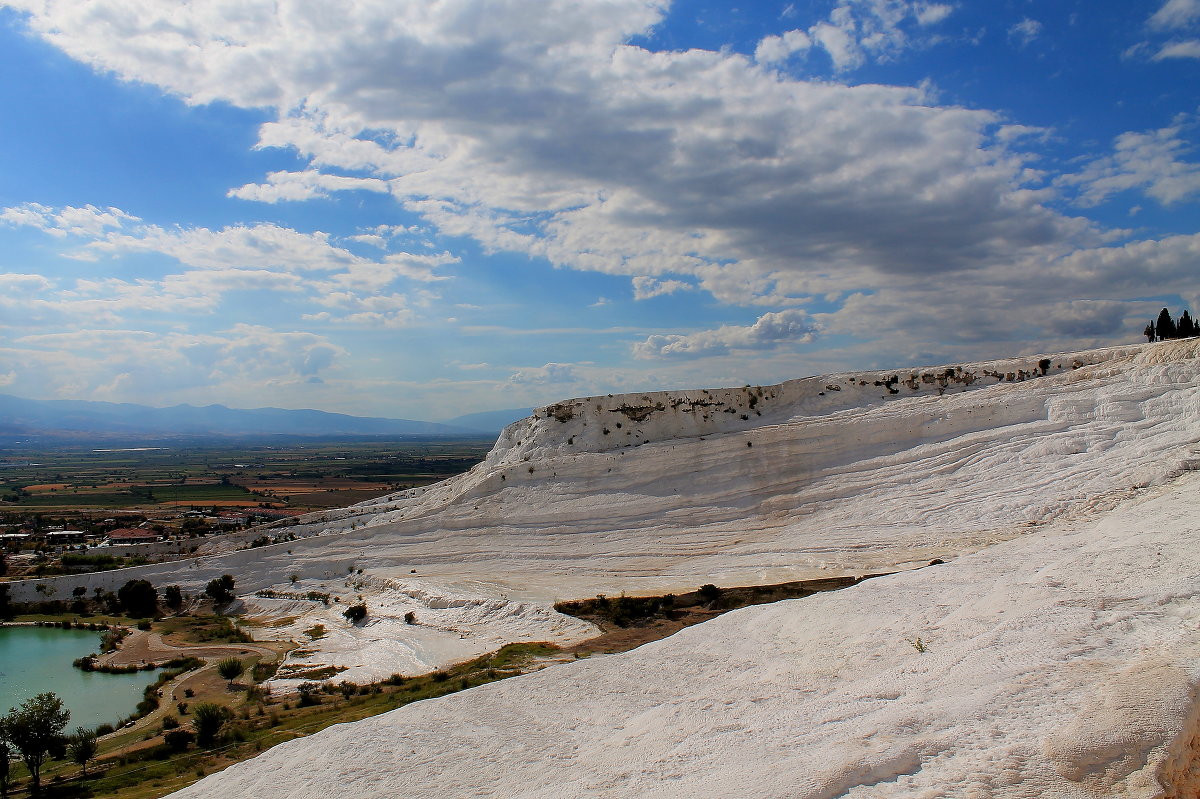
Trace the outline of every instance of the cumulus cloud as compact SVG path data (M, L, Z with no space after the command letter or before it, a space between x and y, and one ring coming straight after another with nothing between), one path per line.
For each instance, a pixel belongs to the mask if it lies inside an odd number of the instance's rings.
M286 294L299 301L337 310L308 313L304 318L360 327L400 327L411 323L414 305L427 304L435 295L411 285L403 295L396 291L396 283L429 284L445 278L436 271L459 260L448 253L414 253L398 251L365 258L348 251L322 232L305 233L273 224L237 225L213 231L206 228L171 229L140 223L135 217L117 209L79 211L30 204L0 210L0 219L65 237L68 233L81 242L63 254L91 260L137 253L165 256L173 262L158 279L81 278L58 285L36 275L0 274L0 303L9 319L25 324L63 323L74 318L77 323L116 325L131 314L214 313L226 295L237 292L266 291ZM377 235L394 235L400 229L384 228Z
M812 40L803 30L791 30L779 35L771 35L763 38L758 44L755 51L755 60L760 63L775 63L784 61L793 54L799 52L806 52L812 45Z
M1183 127L1181 123L1152 131L1123 133L1115 139L1113 154L1092 161L1079 173L1058 178L1059 185L1080 187L1079 202L1089 206L1097 205L1118 192L1137 189L1167 206L1200 194L1200 163L1183 159L1193 148L1182 136Z
M68 236L99 236L109 229L121 229L126 222L138 222L138 218L112 207L102 209L89 205L78 207L67 206L60 209L55 209L36 203L28 203L21 206L0 209L0 220L10 225L33 227L60 238Z
M387 182L376 178L365 178L325 174L312 169L299 172L276 171L268 174L266 183L260 184L251 183L228 191L228 196L248 200L270 203L285 201L297 201L329 196L330 192L360 190L384 193L388 191Z
M870 60L887 61L905 49L920 44L922 30L942 22L954 12L954 5L942 3L912 2L908 0L838 0L828 19L810 26L806 40L795 39L794 44L787 41L773 41L774 37L765 38L759 47L766 46L765 56L780 54L784 57L813 45L824 49L832 60L835 70L842 72L855 68Z
M646 276L637 276L632 279L634 291L634 299L638 301L682 291L689 291L695 288L693 284L683 281L671 279L663 280Z
M1055 304L1049 311L1049 327L1054 333L1074 337L1107 335L1118 332L1123 326L1125 312L1129 304L1116 301L1078 300Z
M750 326L723 326L719 328L685 335L653 335L633 346L633 355L640 359L671 357L694 357L725 354L737 350L755 350L770 349L786 344L797 344L811 341L817 336L817 327L807 313L796 309L766 313Z
M541 367L521 369L509 377L509 382L513 384L540 385L577 382L580 378L573 364L548 363Z
M277 202L353 187L387 191L446 235L474 237L490 251L509 250L545 258L557 265L631 276L692 275L729 303L832 275L859 284L1003 263L1019 253L1053 243L1072 246L1088 233L1087 224L1053 212L1023 184L1029 177L1021 158L992 136L999 118L985 111L937 106L922 89L807 81L784 77L733 51L652 52L624 43L661 21L667 4L653 0L544 0L532 14L528 3L500 4L474 0L388 2L360 0L333 16L306 2L255 0L219 10L201 3L167 7L152 0L98 0L85 6L54 0L14 0L30 12L29 27L77 59L132 80L154 83L194 103L222 101L245 107L272 107L279 117L261 128L259 147L291 147L309 164L233 190L235 195ZM829 51L840 68L895 56L953 13L951 4L891 0L839 0L827 20L762 45L767 62L804 45Z

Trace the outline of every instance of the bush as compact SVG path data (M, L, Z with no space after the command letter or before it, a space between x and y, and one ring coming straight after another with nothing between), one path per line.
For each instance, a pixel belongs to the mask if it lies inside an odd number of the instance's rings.
M712 584L704 584L698 590L699 595L704 601L712 602L718 599L721 595L721 589Z
M313 682L305 682L298 687L299 697L298 706L305 707L320 704L320 700L318 695L321 686L317 683Z
M348 607L343 614L351 623L356 623L366 618L367 614L367 608L365 604L360 603Z
M221 660L217 664L217 671L220 676L228 680L229 686L232 686L234 680L242 675L245 671L245 664L239 658L230 656Z
M207 584L205 591L217 604L223 604L232 601L234 598L233 589L235 585L235 581L232 575L226 574L219 578L215 578Z
M197 744L207 748L213 744L220 729L231 716L230 708L210 702L200 702L192 709L193 723L195 728Z
M177 728L169 730L165 733L164 738L167 747L174 752L181 752L185 751L195 738L192 732L181 728Z
M173 715L166 715L162 718L161 725L164 732L168 730L174 729L179 727L179 722Z

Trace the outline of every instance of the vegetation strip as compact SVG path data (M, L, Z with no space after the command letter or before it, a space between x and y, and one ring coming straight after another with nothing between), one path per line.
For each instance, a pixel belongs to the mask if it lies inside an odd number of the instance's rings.
M206 663L185 654L161 664L168 669L147 690L138 715L159 714L156 729L117 729L105 724L95 731L79 729L71 740L85 739L68 749L64 719L51 752L58 758L43 770L55 797L119 797L123 799L152 799L183 787L208 774L247 759L280 742L319 731L334 724L359 720L426 699L434 698L532 671L551 663L592 655L625 651L733 609L844 588L880 574L721 589L709 583L691 592L646 597L608 596L558 603L555 609L597 623L602 635L565 649L546 642L516 643L450 668L415 677L396 674L378 683L363 685L312 681L333 676L333 672L307 675L296 696L272 697L268 687L256 684L274 675L277 664L230 656ZM151 625L161 634L183 636L194 645L230 638L232 644L249 638L225 616L205 613L164 618ZM177 677L202 687L202 694L183 687L188 702L177 701L172 713L159 707L159 694L180 690ZM9 794L16 796L32 781L28 767L13 766ZM102 735L84 761L61 758L73 751L80 756L88 752L87 736ZM235 681L249 671L253 682L243 687Z

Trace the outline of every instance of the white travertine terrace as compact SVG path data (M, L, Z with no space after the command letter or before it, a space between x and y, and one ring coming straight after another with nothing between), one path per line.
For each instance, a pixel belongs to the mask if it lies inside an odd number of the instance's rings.
M349 666L338 678L358 681L430 669L517 640L576 641L593 630L552 611L550 601L606 593L651 593L899 569L903 572L828 595L736 612L620 657L569 664L326 731L209 778L183 796L463 796L790 796L807 798L900 796L1141 797L1194 795L1200 609L1195 465L1200 465L1200 343L1187 340L975 364L821 376L771 386L587 398L559 403L507 428L484 463L449 481L306 519L292 542L96 576L115 586L134 575L195 590L217 574L233 572L251 613L300 616L289 635L319 621L331 631L304 663ZM333 606L247 596L260 588L288 594L317 589L369 605L368 624L350 628ZM913 571L936 557L949 563Z

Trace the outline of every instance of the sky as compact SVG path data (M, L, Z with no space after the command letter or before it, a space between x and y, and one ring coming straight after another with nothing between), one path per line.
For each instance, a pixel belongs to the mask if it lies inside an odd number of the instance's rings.
M1006 0L946 2L819 0L733 4L693 0L200 0L0 0L0 392L36 399L299 408L427 420L606 393L761 384L834 371L928 365L1136 342L1158 310L1200 307L1200 0Z

